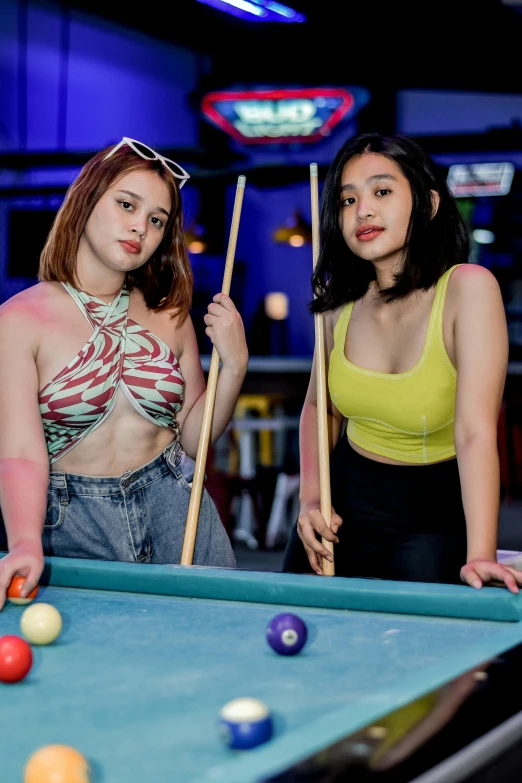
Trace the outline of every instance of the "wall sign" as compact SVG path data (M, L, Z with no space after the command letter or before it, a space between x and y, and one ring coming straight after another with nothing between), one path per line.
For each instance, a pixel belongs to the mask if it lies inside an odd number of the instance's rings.
M210 92L202 100L202 112L208 119L241 143L251 144L306 142L316 142L329 135L331 131L342 119L355 114L369 99L369 93L362 88L305 88L301 89L288 89Z
M491 163L457 164L450 166L447 178L447 183L450 190L455 197L474 197L500 195L506 195L510 189L514 173L514 165L509 162L495 162Z

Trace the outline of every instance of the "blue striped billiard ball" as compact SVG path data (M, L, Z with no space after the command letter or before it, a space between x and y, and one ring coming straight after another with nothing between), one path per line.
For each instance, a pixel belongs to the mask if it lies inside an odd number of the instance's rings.
M266 629L266 637L269 644L276 653L283 655L294 655L300 652L306 643L308 634L306 625L302 619L296 615L291 613L283 613L275 616L270 622Z
M228 746L235 750L244 750L253 748L266 742L271 738L273 729L272 717L268 708L263 702L254 698L238 698L227 703L221 708L219 716L219 726L221 735Z

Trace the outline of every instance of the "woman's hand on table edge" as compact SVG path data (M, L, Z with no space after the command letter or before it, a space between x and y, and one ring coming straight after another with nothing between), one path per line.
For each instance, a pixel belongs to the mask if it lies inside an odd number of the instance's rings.
M479 590L483 585L492 584L496 586L503 586L507 587L509 591L515 594L519 592L519 585L522 586L522 572L511 566L501 564L494 560L477 558L469 561L463 567L460 572L460 577L463 582Z
M6 599L7 590L13 577L17 575L27 577L20 596L25 597L37 586L44 567L44 557L41 542L27 541L22 541L12 547L8 554L0 560L0 611L3 607Z

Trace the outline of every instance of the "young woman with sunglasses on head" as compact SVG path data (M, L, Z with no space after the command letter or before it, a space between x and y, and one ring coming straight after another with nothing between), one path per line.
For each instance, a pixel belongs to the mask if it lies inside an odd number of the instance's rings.
M331 465L332 521L329 530L320 512L318 465L316 380L315 360L300 423L301 480L301 511L286 550L283 571L322 573L322 557L333 559L319 538L333 542L336 575L428 582L465 582L477 588L488 582L500 582L517 593L522 573L496 562L499 486L497 424L506 376L508 343L505 313L499 287L492 273L468 262L469 242L466 228L446 184L430 157L411 139L371 133L346 141L328 170L322 199L321 250L312 283L316 295L311 311L324 313L328 357L329 427L333 451Z
M189 176L183 169L138 142L126 138L112 150L102 150L87 163L69 189L41 255L38 284L11 298L0 309L0 502L10 553L0 561L0 607L13 574L26 576L25 593L37 583L43 567L43 555L159 563L179 563L205 396L205 382L190 313L193 278L184 243L180 189ZM241 318L230 297L217 293L205 317L206 331L223 361L217 384L211 438L217 439L230 421L246 370L248 355ZM230 542L207 491L202 497L193 564L234 567L235 561Z

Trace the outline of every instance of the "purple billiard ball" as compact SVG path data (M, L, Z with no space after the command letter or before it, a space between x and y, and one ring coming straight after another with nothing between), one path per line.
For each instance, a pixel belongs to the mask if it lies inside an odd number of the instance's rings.
M294 655L300 652L306 643L308 634L306 625L300 617L291 613L282 613L274 617L270 622L266 629L266 637L269 644L276 653L283 655Z

